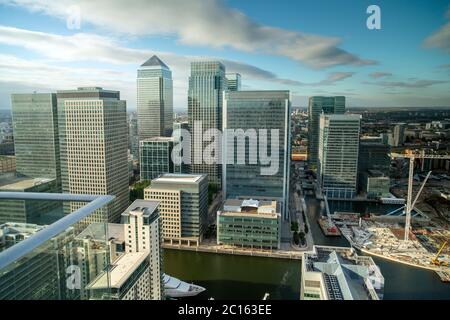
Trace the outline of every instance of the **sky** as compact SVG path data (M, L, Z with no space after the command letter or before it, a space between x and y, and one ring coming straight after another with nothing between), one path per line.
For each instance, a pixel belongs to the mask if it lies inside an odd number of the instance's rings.
M396 0L372 1L358 0L288 0L125 0L0 0L0 109L10 108L10 93L31 92L51 92L83 86L97 86L112 90L119 90L129 109L136 109L136 69L155 53L172 69L174 85L174 111L187 110L187 89L191 60L220 60L225 64L227 72L239 72L242 76L243 90L291 90L292 106L306 106L308 95L346 95L348 107L417 107L450 106L450 1ZM371 4L380 8L380 29L368 29L366 21L372 15L366 11Z

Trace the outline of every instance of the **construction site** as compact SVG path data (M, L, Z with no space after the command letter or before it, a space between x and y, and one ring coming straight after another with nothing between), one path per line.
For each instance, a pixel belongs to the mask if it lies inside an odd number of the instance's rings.
M450 188L450 178L445 174L434 173L430 171L426 174L414 174L417 163L426 159L450 159L450 155L428 155L418 152L407 151L403 154L391 154L391 158L401 158L407 161L409 166L409 175L405 182L397 184L391 191L395 196L406 199L406 203L400 214L395 216L385 215L370 215L362 218L358 214L350 213L336 212L329 217L353 247L358 248L363 252L396 262L435 271L444 282L450 282L450 248L448 244L450 240L450 200L448 196Z

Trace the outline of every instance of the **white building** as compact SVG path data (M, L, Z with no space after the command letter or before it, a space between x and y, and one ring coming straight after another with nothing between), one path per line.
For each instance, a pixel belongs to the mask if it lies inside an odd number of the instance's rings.
M384 280L379 268L374 262L372 258L367 256L358 256L353 248L328 247L324 246L314 246L313 252L305 253L302 263L301 292L301 300L379 300L383 298Z

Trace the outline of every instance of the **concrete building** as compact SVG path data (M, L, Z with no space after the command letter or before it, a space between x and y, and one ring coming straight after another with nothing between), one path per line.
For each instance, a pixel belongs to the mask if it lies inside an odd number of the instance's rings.
M57 92L58 108L58 125L60 141L62 186L63 193L106 195L113 195L117 198L110 204L91 217L95 218L95 222L105 221L114 222L119 220L121 214L127 206L129 199L127 149L128 149L127 128L126 102L120 99L120 93L116 91L105 90L97 87L83 87L76 90L65 90ZM81 205L77 203L71 203L66 206L66 211L71 212Z
M374 262L372 258L367 256L358 256L353 248L342 248L336 247L314 246L313 253L305 253L302 263L301 292L301 300L380 300L383 298L384 284L384 278L381 273L379 268Z
M360 125L361 115L349 115L321 114L320 119L318 173L319 183L322 190L329 198L352 198L356 195L357 187L358 161Z
M246 247L268 249L280 249L281 229L281 216L279 204L275 201L242 200L236 199L227 199L223 205L223 209L217 212L217 243L219 244Z
M221 62L215 61L197 61L191 63L191 73L189 78L188 101L188 108L189 130L191 134L191 158L190 173L197 174L207 174L209 183L215 185L220 189L222 181L222 167L219 161L219 155L221 148L219 140L215 144L217 162L210 164L205 163L202 155L206 147L211 144L211 141L203 141L201 133L211 129L222 130L222 121L223 93L227 88L227 84L225 74L225 67ZM197 123L197 127L194 131L194 129Z
M240 91L241 89L241 75L238 73L226 73L227 85L227 90L232 91Z
M135 200L122 214L122 223L108 223L108 233L106 238L109 248L110 269L102 272L96 277L88 281L86 287L90 299L137 300L160 300L164 297L163 286L163 281L161 235L161 223L157 201ZM99 253L92 250L86 250L84 245L80 245L78 253L83 270L83 274L87 276L95 269ZM91 225L77 237L80 244L87 239L97 238L97 241L105 241L101 224L96 223ZM110 293L104 292L110 288Z
M15 156L6 156L0 155L0 175L4 173L13 172L17 171L16 170L16 165Z
M208 183L206 175L184 174L164 174L159 177L152 180L151 186L144 189L144 199L149 200L160 201L159 209L162 217L162 234L164 241L171 243L178 243L192 245L198 245L207 226L208 196Z
M33 178L55 179L59 186L60 183L60 159L58 134L57 105L56 95L52 93L34 93L30 94L11 94L12 117L14 137L14 145L16 160L16 170L18 175Z
M154 137L140 141L140 180L152 180L164 173L173 173L176 171L171 157L174 144L174 138L170 137Z
M308 162L309 166L313 169L317 169L318 165L317 163L319 151L319 123L321 113L328 114L345 114L345 96L334 96L330 97L320 96L313 96L309 98L308 109Z
M173 88L172 75L171 71L167 65L154 55L139 67L137 71L137 104L138 120L139 140L147 139L158 136L170 136L172 131L173 113Z
M286 207L289 200L290 138L290 96L289 91L226 91L225 96L223 119L224 143L223 154L224 163L223 170L223 190L225 198L250 198L262 200L275 200L280 203L282 214L287 217ZM278 134L278 147L275 151L274 158L271 164L263 163L259 149L263 132L267 133L267 140L266 152L271 149L273 143L271 134L274 129ZM272 166L276 169L268 174L262 170Z

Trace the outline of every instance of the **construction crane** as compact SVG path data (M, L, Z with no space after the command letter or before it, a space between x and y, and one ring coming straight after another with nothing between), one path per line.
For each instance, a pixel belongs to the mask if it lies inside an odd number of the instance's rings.
M448 266L448 263L446 262L440 262L439 260L439 256L442 251L447 244L448 242L448 240L446 240L440 248L437 253L435 257L431 259L432 264L436 265L437 266Z
M410 227L411 221L411 212L415 205L423 188L429 177L432 171L429 171L422 185L413 202L412 201L412 196L414 169L414 165L415 159L450 159L450 155L425 154L424 149L419 152L414 152L411 150L407 149L404 154L395 153L391 153L391 158L409 158L409 165L408 188L407 199L406 203L405 214L405 229L404 240L407 241L409 240Z

